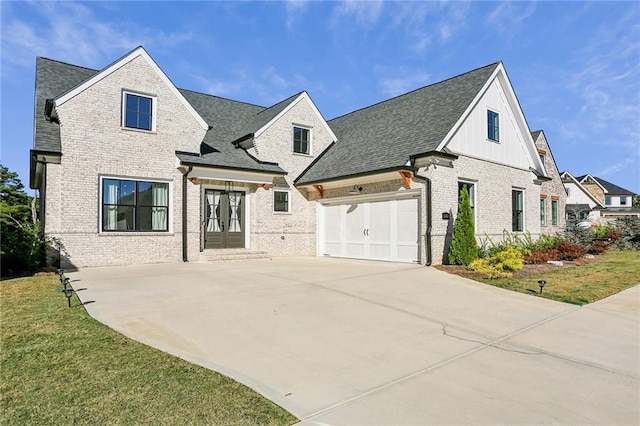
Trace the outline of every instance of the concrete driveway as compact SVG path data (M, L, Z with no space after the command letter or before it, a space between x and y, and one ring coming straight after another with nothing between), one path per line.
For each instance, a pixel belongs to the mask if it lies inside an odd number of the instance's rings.
M595 424L640 424L640 286L591 305L579 307L503 290L416 265L321 258L294 258L226 263L187 263L91 268L68 275L91 316L130 337L237 379L293 413L306 425L375 424L521 424L544 423Z

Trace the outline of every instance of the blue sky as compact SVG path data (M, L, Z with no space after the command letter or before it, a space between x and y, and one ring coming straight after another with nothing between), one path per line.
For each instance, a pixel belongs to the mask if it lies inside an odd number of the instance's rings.
M29 150L33 143L33 99L36 55L97 69L101 69L139 45L143 45L176 86L252 103L269 106L301 90L307 90L323 115L328 119L502 59L531 130L544 129L560 171L567 170L576 175L590 173L635 192L640 193L640 2L303 2L9 2L1 1L1 162L17 173L28 187Z

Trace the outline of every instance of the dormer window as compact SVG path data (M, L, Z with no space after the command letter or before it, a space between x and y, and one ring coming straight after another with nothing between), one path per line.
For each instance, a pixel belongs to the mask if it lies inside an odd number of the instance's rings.
M499 142L499 114L496 112L491 110L487 110L488 135L488 139L492 141Z
M155 99L151 97L127 92L123 92L123 127L150 131L154 130L154 107Z
M293 129L293 153L304 154L309 155L311 152L310 148L311 140L311 133L310 129L294 126Z

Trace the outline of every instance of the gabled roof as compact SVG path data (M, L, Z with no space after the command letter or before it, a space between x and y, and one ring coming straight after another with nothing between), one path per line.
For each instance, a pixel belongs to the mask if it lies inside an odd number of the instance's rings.
M95 75L98 71L61 62L41 57L36 57L36 66L35 104L34 117L34 138L33 149L39 151L61 153L60 128L58 124L48 121L45 115L45 104L47 99L51 99L80 84Z
M635 195L635 193L611 183L601 178L597 177L588 174L575 178L581 182L588 177L590 177L595 181L603 188L608 195Z
M143 47L139 46L130 52L106 67L82 83L63 93L58 95L54 100L56 105L61 105L85 90L113 73L137 58L142 58L155 72L162 81L166 84L169 89L190 113L202 128L206 130L208 126L206 122L199 115L182 95L171 81L150 56Z
M415 156L435 151L439 145L458 121L500 63L489 65L356 111L328 121L339 141L325 151L319 159L302 175L296 180L297 184L309 184L336 178L404 167Z
M589 174L587 174L582 176L576 177L576 181L577 180L582 184L584 184L587 179L590 179L594 181L594 183L600 187L605 193L607 192L605 188L592 176Z
M261 162L251 156L244 150L236 147L230 143L243 127L265 108L264 107L181 89L181 93L210 125L210 129L206 134L201 147L200 157L186 154L176 154L183 163L226 168L236 168L246 170L252 170L286 174L277 164Z
M584 193L593 201L595 202L597 206L604 208L604 204L598 200L595 196L582 185L579 180L572 175L569 171L565 171L561 173L561 178L564 184L569 182L573 183Z

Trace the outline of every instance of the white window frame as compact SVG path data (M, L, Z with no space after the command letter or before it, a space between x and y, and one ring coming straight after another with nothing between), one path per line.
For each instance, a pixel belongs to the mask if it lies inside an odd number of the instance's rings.
M512 211L511 232L525 232L526 228L526 193L524 188L512 187L512 195L511 199L512 201L512 205L511 209ZM513 230L513 191L519 191L522 195L522 230Z
M627 196L620 196L619 199L619 205L622 206L626 206L627 204ZM623 201L624 199L624 203Z
M470 194L470 200L472 203L472 208L474 224L474 230L477 231L478 224L477 223L477 198L478 182L473 180L467 179L458 179L458 183L456 196L458 201L460 196L460 191L459 187L461 183L473 186L473 194Z
M274 214L291 214L291 203L292 205L291 196L291 189L281 188L275 188L273 189L272 200L272 210ZM278 192L282 192L287 193L287 211L276 211L276 206L275 193Z
M485 128L486 132L486 137L487 141L495 143L500 143L500 138L502 133L501 129L501 125L500 112L496 109L488 107L486 108L487 112L486 114L485 114L487 126ZM489 137L488 127L489 125L489 112L491 112L497 115L498 122L497 131L498 135L498 139L493 139Z
M99 196L97 205L98 211L98 233L101 235L123 235L146 236L151 235L155 236L160 235L173 235L173 181L168 179L153 178L110 175L99 175ZM123 180L137 182L168 183L167 227L167 231L103 231L103 211L104 189L103 180Z
M157 96L151 94L140 92L133 91L129 90L122 90L121 103L121 128L124 130L145 132L148 133L156 133L157 101ZM151 129L149 130L131 127L126 126L126 98L128 94L131 95L148 98L151 100Z
M313 131L312 127L293 123L291 130L291 147L293 155L312 156L313 150ZM308 153L298 152L295 151L295 128L303 129L308 131Z

